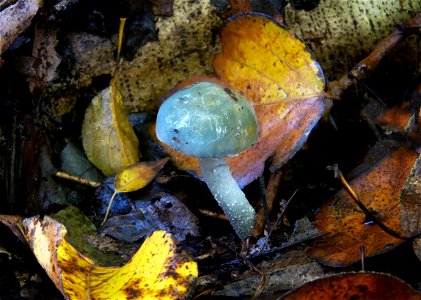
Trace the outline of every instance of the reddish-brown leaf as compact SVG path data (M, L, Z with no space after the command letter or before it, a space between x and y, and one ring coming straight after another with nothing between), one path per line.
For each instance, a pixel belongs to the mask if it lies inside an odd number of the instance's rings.
M396 300L405 299L410 300L421 299L421 294L416 291L403 281L390 275L378 273L344 273L320 279L310 282L286 294L282 299L289 300L297 299L302 300L312 299L310 300L327 299L353 299L366 300L381 299Z
M403 240L393 237L374 224L367 224L364 214L344 189L324 203L316 217L316 224L318 229L328 234L315 241L309 251L311 255L324 264L334 266L347 266L357 261L361 258L360 246L364 246L367 257L387 251L400 244ZM418 156L416 152L401 145L397 150L392 151L379 161L368 168L369 161L361 166L362 173L354 180L350 182L351 187L357 194L364 205L375 214L378 219L388 227L404 236L401 228L399 198L403 186ZM380 147L379 152L386 151L386 147Z

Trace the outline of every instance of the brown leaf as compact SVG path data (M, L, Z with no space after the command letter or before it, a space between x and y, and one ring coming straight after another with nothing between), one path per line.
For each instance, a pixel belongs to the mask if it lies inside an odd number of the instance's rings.
M344 266L352 264L360 259L360 246L364 246L366 257L388 251L404 241L391 236L374 224L366 224L365 215L353 201L347 192L343 189L333 197L325 202L316 216L316 224L318 229L329 234L315 241L309 251L311 255L324 264L332 266ZM397 150L389 151L380 161L372 162L372 166L367 167L368 162L361 165L359 177L350 182L352 188L366 207L374 212L379 220L388 227L403 235L400 217L399 197L402 188L418 156L416 152L401 145ZM385 151L385 147L380 147L380 152Z
M411 172L408 177L403 187L399 198L401 218L401 224L404 231L409 235L414 236L421 233L421 166L421 155L420 155L413 166Z
M378 273L366 273L345 273L319 279L308 283L286 294L282 299L287 300L299 299L301 300L312 299L310 300L325 299L384 299L393 300L408 299L416 300L421 299L421 295L407 284L398 278L386 274Z

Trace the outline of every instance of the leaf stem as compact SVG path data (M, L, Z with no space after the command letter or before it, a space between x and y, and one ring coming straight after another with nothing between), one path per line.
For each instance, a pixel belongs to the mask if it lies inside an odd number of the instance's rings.
M106 213L103 220L101 224L101 228L103 226L107 219L112 203L115 197L119 192L116 190L114 190L114 192L110 200L107 208Z

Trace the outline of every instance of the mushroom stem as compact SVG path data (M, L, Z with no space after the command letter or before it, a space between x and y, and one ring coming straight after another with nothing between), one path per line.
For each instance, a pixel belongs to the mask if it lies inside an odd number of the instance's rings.
M239 238L243 240L250 234L253 228L255 219L255 211L248 201L245 195L238 185L236 181L233 177L226 162L225 158L200 158L200 164L203 178L214 197L226 215Z

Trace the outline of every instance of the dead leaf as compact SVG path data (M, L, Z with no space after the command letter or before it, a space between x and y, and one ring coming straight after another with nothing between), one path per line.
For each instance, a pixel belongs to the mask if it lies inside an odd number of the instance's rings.
M33 45L32 56L36 61L31 65L35 70L33 76L29 77L29 87L31 92L38 91L42 89L47 84L51 83L58 75L56 72L57 68L61 62L61 59L54 48L58 45L57 34L57 29L50 27L37 25L35 28L35 32Z
M222 82L230 85L233 89L242 93L253 103L260 126L260 137L259 142L236 156L227 159L230 169L240 186L245 186L262 173L266 159L274 155L271 171L278 169L292 157L301 147L306 140L309 133L321 116L324 106L322 95L324 88L324 81L321 70L304 43L297 38L274 20L261 14L248 13L232 17L221 29L220 34L222 46L222 52L215 56L213 64L216 73ZM174 164L180 169L193 171L200 175L197 159L190 158L165 148L170 154ZM197 77L180 84L177 89L184 87L203 78Z
M296 256L291 260L290 252L283 255L281 260L267 261L255 266L266 274L263 280L261 275L253 271L247 272L241 275L241 279L232 283L225 284L222 289L210 292L210 295L216 297L238 297L236 298L251 297L257 299L266 295L294 288L306 283L310 280L325 275L323 268L318 263L307 258L297 257L303 254L296 251L292 251Z
M37 13L39 9L43 6L43 0L19 0L5 8L0 11L0 55L13 43L15 39L29 27L33 18ZM2 64L2 60L0 56L0 68Z
M75 206L69 206L50 216L54 219L64 225L67 231L66 240L82 254L96 261L96 263L102 266L110 266L122 264L122 258L113 253L105 253L101 251L94 245L84 238L88 235L97 235L97 230L94 224Z
M411 236L415 236L421 233L421 165L421 155L420 155L413 166L409 175L403 187L399 198L400 208L400 212L401 224L404 231Z
M163 167L168 162L169 158L165 158L157 161L146 162L142 162L128 167L123 170L119 171L116 175L114 181L115 190L118 192L132 192L140 189L144 187L152 181Z
M106 175L109 176L119 171L128 166L139 162L140 158L140 153L138 147L138 140L133 129L128 120L126 112L122 109L122 97L113 80L111 86L100 92L92 101L85 113L82 129L83 146L86 154L89 160Z
M315 218L317 228L327 234L314 242L309 253L321 263L332 266L346 266L358 261L361 257L360 246L364 246L366 256L371 256L388 251L404 241L391 236L374 224L367 224L363 213L344 189L324 203ZM381 222L393 230L403 235L400 217L399 197L402 188L418 156L416 152L403 146L397 147L388 147L373 147L372 151L384 156L381 160L371 161L375 155L368 155L369 159L358 168L358 177L350 182L350 185L365 206L374 213Z
M35 217L25 219L24 223L28 242L38 261L55 284L67 299L180 299L187 296L198 273L196 264L187 257L176 252L176 246L172 236L164 231L156 231L146 240L130 261L121 267L101 267L96 265L94 261L80 253L64 238L68 230L61 224L47 216L42 219Z
M368 272L362 272L360 273L345 273L322 278L308 283L284 295L281 299L288 300L298 299L303 300L310 299L314 300L321 299L386 299L394 300L407 299L415 300L421 299L421 294L411 288L408 284L397 278L387 274Z
M361 0L351 2L346 0L325 0L320 2L313 10L296 10L288 4L285 8L285 21L291 31L298 35L311 45L316 57L328 78L333 79L340 77L345 72L350 70L359 60L370 52L377 42L391 33L397 25L410 19L421 10L421 1L404 0L387 2L376 1L368 6L366 2ZM403 45L391 55L390 59L408 67L414 66L413 71L415 72L420 63L420 51L416 37L405 41Z
M104 225L102 233L109 235L117 239L130 242L138 241L144 237L149 235L156 230L164 230L171 233L176 237L178 241L184 241L189 236L199 236L199 222L196 216L177 198L171 195L163 194L159 199L148 204L142 201L142 206L126 215L120 215L109 219Z
M130 61L124 61L121 65L121 72L125 77L119 78L118 85L124 97L124 103L131 111L151 111L157 109L157 100L163 96L170 88L186 78L195 74L212 74L211 62L218 45L212 32L218 28L221 22L216 13L216 9L210 0L178 0L173 3L173 15L169 17L161 17L156 19L156 26L158 30L158 40L149 42L140 49L134 59Z

